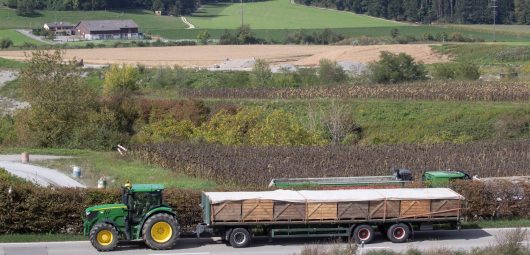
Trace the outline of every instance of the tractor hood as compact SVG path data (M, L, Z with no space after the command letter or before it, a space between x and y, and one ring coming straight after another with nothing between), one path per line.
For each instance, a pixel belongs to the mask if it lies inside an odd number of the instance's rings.
M118 209L125 209L128 207L124 204L102 204L104 205L99 205L87 208L85 211L87 215L92 212L97 211L105 210Z

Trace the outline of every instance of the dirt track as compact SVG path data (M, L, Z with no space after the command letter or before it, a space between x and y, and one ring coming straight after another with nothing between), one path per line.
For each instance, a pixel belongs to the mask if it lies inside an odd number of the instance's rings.
M260 58L265 59L271 63L291 63L296 65L309 66L317 65L319 60L325 58L338 61L347 60L367 63L378 59L380 51L404 52L413 56L417 60L426 63L446 62L448 58L435 53L431 50L430 45L422 44L413 44L409 45L384 45L362 46L317 46L295 45L227 45L189 46L142 48L111 48L66 50L65 59L77 58L82 59L88 64L106 64L119 63L134 64L139 63L150 66L167 65L178 65L186 67L208 67L228 59L237 59ZM24 51L0 51L0 57L21 60L25 59Z

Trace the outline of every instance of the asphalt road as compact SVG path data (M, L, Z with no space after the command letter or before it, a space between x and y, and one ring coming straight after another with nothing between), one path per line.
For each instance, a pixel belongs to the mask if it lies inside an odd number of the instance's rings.
M85 188L85 186L72 178L56 170L48 168L27 164L20 163L20 155L0 155L0 167L5 169L12 174L30 181L42 186L71 187ZM65 158L61 156L35 155L30 155L30 161L43 160L48 160L61 158Z
M182 238L173 250L161 251L155 251L147 248L140 242L133 242L122 244L115 251L104 254L121 255L156 255L160 254L177 255L289 255L298 254L304 246L310 244L335 242L328 239L301 238L293 239L276 239L270 244L266 238L254 238L251 247L235 249L223 243L217 238ZM468 250L475 247L482 247L495 244L498 237L510 229L483 229L485 230L439 231L432 231L416 232L411 242L400 244L394 244L389 242L380 235L376 235L372 244L364 245L363 252L372 249L386 249L402 251L412 247L422 249L448 248L458 250ZM103 254L97 252L88 241L73 242L31 243L0 244L0 255L38 255ZM524 244L529 245L528 237ZM347 245L343 241L340 245ZM529 233L530 228L526 228Z

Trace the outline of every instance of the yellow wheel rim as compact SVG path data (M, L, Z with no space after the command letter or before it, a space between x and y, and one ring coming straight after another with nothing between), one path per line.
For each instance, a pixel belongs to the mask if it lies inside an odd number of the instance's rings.
M168 241L172 236L172 227L166 222L156 222L151 229L151 236L155 242L159 243L163 243Z
M99 244L105 246L111 244L113 240L113 235L111 231L107 230L102 230L98 232L97 236L97 240Z

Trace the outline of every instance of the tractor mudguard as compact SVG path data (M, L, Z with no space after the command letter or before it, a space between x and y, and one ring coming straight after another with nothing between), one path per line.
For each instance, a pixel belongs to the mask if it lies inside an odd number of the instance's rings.
M139 225L140 226L137 230L135 234L135 238L141 238L141 232L146 220L154 214L163 213L169 214L175 217L176 217L176 215L174 211L171 208L167 207L159 207L151 210L147 213L142 218Z

